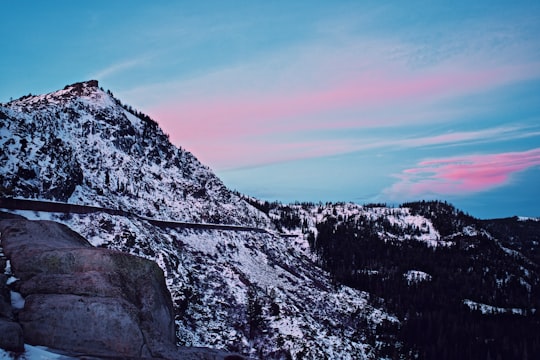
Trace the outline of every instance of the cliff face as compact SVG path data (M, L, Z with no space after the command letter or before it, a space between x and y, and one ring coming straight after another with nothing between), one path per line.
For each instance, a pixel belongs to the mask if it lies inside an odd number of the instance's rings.
M0 219L1 242L5 255L10 262L12 276L11 287L21 294L25 302L16 317L22 328L25 342L61 350L69 353L112 357L161 357L170 358L175 349L174 317L171 299L161 270L154 262L121 252L93 247L82 237L65 226L51 221L31 221L24 219ZM13 342L18 334L14 333Z

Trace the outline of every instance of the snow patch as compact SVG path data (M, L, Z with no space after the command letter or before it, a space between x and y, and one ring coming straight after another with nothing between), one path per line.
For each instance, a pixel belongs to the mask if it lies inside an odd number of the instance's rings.
M51 349L41 346L33 346L28 344L24 344L24 352L21 354L16 354L12 352L7 351L0 348L0 360L53 360L57 359L62 360L74 360L78 358L76 358L67 356L52 352Z
M518 216L517 219L519 221L533 221L537 222L540 221L540 217L530 217Z
M403 274L403 276L408 284L409 285L410 285L426 281L431 281L433 277L429 274L425 272L417 270L410 270Z
M25 300L24 299L20 293L14 291L10 291L11 303L12 307L16 309L23 309L25 304Z
M466 306L468 306L470 310L475 311L479 311L485 315L507 314L520 315L527 315L529 311L527 309L517 308L506 308L493 306L486 304L476 302L468 299L464 299L463 302ZM530 311L533 315L536 311L536 309L531 309Z

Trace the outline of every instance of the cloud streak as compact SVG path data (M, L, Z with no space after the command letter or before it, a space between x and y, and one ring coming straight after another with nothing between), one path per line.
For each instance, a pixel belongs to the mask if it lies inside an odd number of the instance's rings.
M534 74L531 70L532 65L521 67L497 67L485 69L462 69L444 68L417 73L399 74L397 69L394 74L384 74L382 69L372 70L327 87L292 91L281 90L269 93L253 93L246 89L238 94L223 93L218 96L179 100L154 108L152 112L174 130L180 126L190 131L190 137L205 137L212 136L237 137L308 130L319 127L339 128L348 126L365 127L400 125L401 119L397 116L387 117L385 123L375 119L359 116L355 119L343 122L338 119L326 120L318 124L306 119L317 116L328 116L334 111L363 112L374 112L394 107L398 109L409 108L413 104L420 108L443 98L462 96L481 91L485 91L517 81L540 75L540 69Z
M500 62L488 58L493 53L458 54L441 62L419 65L411 64L418 51L415 46L387 40L354 39L338 47L324 43L293 50L286 54L278 54L181 82L172 82L134 90L127 98L143 93L165 100L155 103L148 111L164 128L175 142L196 153L212 166L219 169L244 166L316 156L323 156L359 150L366 147L350 139L319 138L319 145L310 134L327 131L382 128L439 124L480 114L493 113L493 106L478 106L474 109L460 110L455 102L470 95L485 93L522 81L540 77L540 64L523 58L518 62L507 61L508 56L502 56ZM391 144L411 147L464 142L467 135L470 141L480 141L477 133L460 131L428 138L417 138L400 141L389 139ZM298 143L295 147L281 140L284 135ZM485 138L492 139L491 130L486 130ZM368 139L368 147L378 146Z
M103 80L117 74L135 67L139 66L143 64L147 61L147 57L141 58L128 60L120 62L113 64L94 73L90 76L92 79Z
M540 147L526 151L476 155L469 155L426 160L418 163L415 167L407 169L396 177L400 180L382 192L389 199L399 200L435 196L461 195L466 196L474 193L486 191L509 184L515 174L533 167L540 166Z
M309 133L301 139L298 135L279 139L256 136L246 138L242 141L230 142L217 139L212 141L205 139L187 141L188 150L191 147L200 149L196 154L205 162L210 161L218 165L218 170L265 165L274 163L291 161L373 150L396 151L428 147L445 147L514 140L540 136L540 132L536 128L516 126L502 126L482 130L453 132L426 136L418 136L407 138L398 136L382 138L356 137L328 137L314 136L321 132L316 131L312 137Z

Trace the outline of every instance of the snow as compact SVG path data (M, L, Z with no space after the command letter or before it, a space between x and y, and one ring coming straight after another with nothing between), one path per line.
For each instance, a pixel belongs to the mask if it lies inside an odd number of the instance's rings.
M519 308L508 308L498 307L476 302L468 299L464 299L463 302L470 309L474 311L480 311L482 314L487 315L504 314L506 313L516 315L527 315L527 310ZM535 309L531 309L531 313L535 313Z
M4 350L0 348L0 360L52 360L56 359L63 360L78 359L76 358L70 357L53 352L49 349L45 347L39 346L33 346L25 343L24 348L24 352L21 354L17 354Z
M178 336L183 346L198 346L226 348L232 344L246 353L252 353L254 344L247 336L246 305L249 301L248 291L253 288L261 302L265 327L264 340L258 339L257 344L268 352L275 351L277 342L294 356L301 353L313 358L325 357L349 359L365 359L373 357L375 344L365 343L365 336L351 335L356 332L370 331L383 321L398 322L397 318L369 304L369 294L343 286L336 289L328 274L320 269L308 255L307 241L302 237L285 238L268 233L242 232L218 230L172 229L152 225L142 218L126 217L99 212L87 214L66 214L31 211L11 211L18 214L41 220L46 219L63 223L80 233L95 246L103 246L128 252L154 260L164 270L167 285L175 302L187 301L188 306L181 320L177 320ZM369 326L360 331L355 323L365 318ZM272 305L280 308L277 316L270 311Z
M518 216L518 221L536 221L536 222L540 221L540 217L530 217Z
M478 231L472 226L467 226L463 228L463 234L467 236L476 236L478 235Z
M65 214L61 213L47 212L42 212L27 210L18 210L6 209L0 208L0 211L8 212L9 213L22 216L30 220L53 220L53 221Z
M500 248L507 254L513 257L521 257L522 255L521 253L515 250L510 249L504 246L498 242Z
M4 272L7 275L11 275L12 273L11 267L11 263L9 259L7 261L6 259L6 264Z
M432 276L429 274L425 272L417 270L410 270L403 274L403 276L409 285L432 280Z
M94 243L101 237L100 244L154 259L164 270L167 277L167 284L175 301L191 300L182 320L177 321L179 339L183 339L181 345L225 347L229 344L245 344L248 353L251 342L241 328L247 323L245 309L248 299L248 288L255 289L263 305L263 318L270 330L261 345L269 351L279 341L294 354L309 346L314 357L319 357L323 354L334 354L334 358L368 358L372 349L370 345L356 342L339 335L343 328L353 331L355 322L349 324L352 314L359 314L374 326L383 321L398 322L396 318L368 304L369 294L346 287L335 289L328 275L317 268L314 264L293 241L263 233L240 232L217 230L165 229L152 226L143 220L100 214L74 215L63 221ZM122 245L121 234L126 232L136 234L135 244L127 248ZM269 310L273 302L279 306L279 316L273 316ZM106 233L98 227L108 222L116 225ZM321 322L321 318L335 319L335 325L330 326ZM143 248L150 249L155 255L145 255ZM322 333L330 333L321 340L317 335Z
M322 222L331 217L339 217L346 221L358 221L366 218L375 223L381 224L385 221L389 222L391 226L401 229L406 235L399 235L393 232L389 229L381 229L378 234L382 240L396 240L400 241L411 240L422 242L431 247L435 247L442 246L446 247L455 245L455 242L442 239L439 233L435 228L431 220L420 215L412 215L409 208L371 207L367 207L352 203L339 203L335 204L315 205L310 206L302 205L288 205L300 218L302 222L306 221L309 226L305 229L285 229L285 234L298 235L298 242L303 242L304 249L309 249L306 239L300 235L310 232L317 235L316 224ZM280 218L281 209L272 209L270 213L270 218Z
M14 291L10 291L11 299L11 304L13 308L18 309L23 309L25 304L25 300L24 299L20 293Z

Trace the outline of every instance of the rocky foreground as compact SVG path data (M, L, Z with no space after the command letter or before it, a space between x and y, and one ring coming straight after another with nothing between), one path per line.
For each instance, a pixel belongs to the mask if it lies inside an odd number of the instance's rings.
M24 351L24 343L44 346L72 357L122 358L205 359L224 359L237 357L216 351L176 348L173 307L162 270L154 262L122 252L94 247L84 238L64 225L51 221L33 221L4 213L0 218L1 243L4 255L0 266L7 274L0 274L0 348L16 352Z

